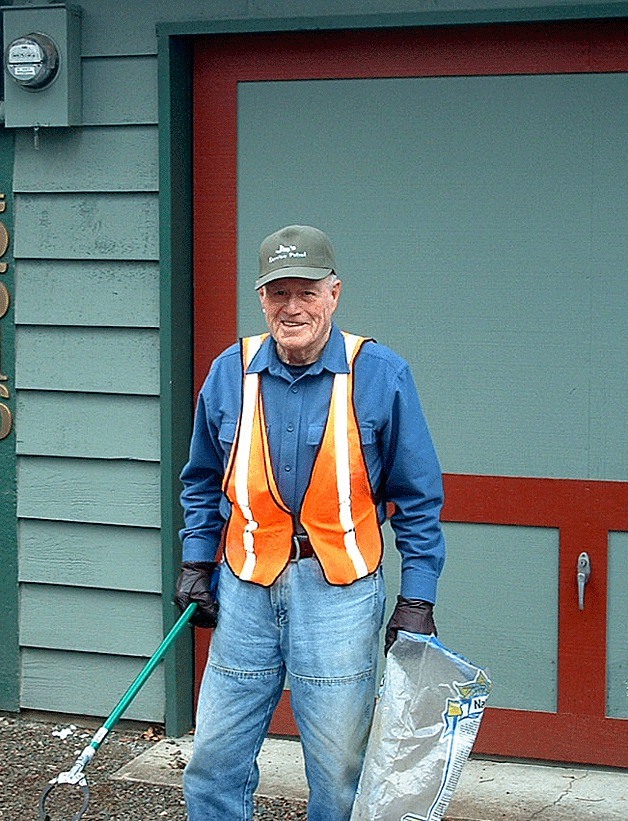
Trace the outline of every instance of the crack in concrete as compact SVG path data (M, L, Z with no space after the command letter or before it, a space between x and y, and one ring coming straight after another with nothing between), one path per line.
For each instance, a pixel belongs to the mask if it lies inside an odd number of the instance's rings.
M566 775L562 777L568 778L570 782L566 789L559 795L557 799L552 802L545 805L530 815L525 821L531 821L547 810L558 805L565 797L569 795L573 788L576 781L582 780L587 777L588 773L585 772L582 776L579 777L575 775Z

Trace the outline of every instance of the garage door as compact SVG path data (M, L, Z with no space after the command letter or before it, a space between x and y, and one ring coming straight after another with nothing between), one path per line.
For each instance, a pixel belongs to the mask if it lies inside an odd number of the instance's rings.
M448 558L441 585L436 619L443 642L489 668L496 685L475 750L495 754L627 766L627 726L625 630L628 534L625 433L626 241L628 88L626 40L612 22L589 24L269 35L199 38L195 64L195 359L199 386L214 355L238 336L263 330L253 285L260 239L281 225L300 221L321 226L333 239L345 288L338 322L351 331L372 335L410 360L445 473ZM391 599L397 593L398 561L389 533L386 572ZM287 699L276 714L275 732L292 729ZM577 585L585 562L591 570L586 584Z

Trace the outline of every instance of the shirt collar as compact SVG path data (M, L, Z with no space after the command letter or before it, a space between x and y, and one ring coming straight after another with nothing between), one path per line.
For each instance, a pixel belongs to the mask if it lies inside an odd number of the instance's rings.
M333 323L330 337L323 350L322 354L316 362L312 363L305 373L309 375L316 375L326 370L334 374L339 373L349 373L350 369L347 360L344 338L340 329ZM267 370L271 375L292 378L279 358L277 354L275 341L269 336L262 344L248 368L246 373L261 373Z

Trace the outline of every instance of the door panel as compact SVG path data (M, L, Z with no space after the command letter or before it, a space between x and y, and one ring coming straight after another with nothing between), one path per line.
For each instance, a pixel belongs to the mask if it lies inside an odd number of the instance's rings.
M199 385L211 358L237 335L262 330L254 287L259 239L283 223L302 221L319 225L333 236L345 285L339 323L356 332L367 332L395 348L411 362L446 473L446 523L450 557L442 580L437 619L446 643L493 669L496 691L476 745L478 751L517 756L626 765L627 727L615 706L624 666L613 574L609 595L609 719L606 715L606 640L608 531L613 530L610 570L615 574L628 506L625 479L626 450L620 431L620 407L626 407L621 348L626 296L622 265L627 233L613 199L625 191L626 74L587 74L628 69L627 40L612 23L379 32L338 32L203 39L197 43L195 129L195 355ZM577 609L576 560L583 549L590 553L593 569L584 612ZM282 703L274 719L276 732L293 728L287 703ZM393 596L399 571L395 552L389 548L386 569Z
M611 140L598 99L628 101L628 76L620 74L441 78L243 83L238 88L238 324L241 334L260 330L258 299L251 286L257 263L257 242L276 226L297 220L322 225L334 239L345 287L339 318L349 328L372 335L400 352L412 363L444 468L454 473L625 479L628 443L620 433L620 401L626 401L624 347L619 340L627 329L624 269L601 260L602 225L615 218L617 201L595 181L610 161L593 147L603 141L614 161L615 192L619 194L627 176L617 148L628 133L628 103L624 107L625 120ZM625 226L614 242L628 251ZM298 128L289 127L291 112L298 112Z
M495 684L490 700L491 706L523 710L555 711L557 706L558 596L559 530L552 528L456 523L445 523L448 553L447 568L439 585L438 626L440 639L448 646L458 649L487 670Z
M628 532L610 532L609 538L608 581L608 649L607 673L608 681L607 704L607 716L628 719L628 662L627 641L628 605Z

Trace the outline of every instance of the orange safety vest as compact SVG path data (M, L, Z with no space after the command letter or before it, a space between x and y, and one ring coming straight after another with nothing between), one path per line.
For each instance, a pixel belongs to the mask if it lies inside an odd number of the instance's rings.
M383 542L375 501L361 444L359 426L353 402L354 361L366 339L343 332L350 374L335 373L328 416L320 447L302 505L300 521L308 536L328 582L337 585L347 585L375 571L382 560ZM239 578L266 586L274 582L289 562L294 531L293 515L280 495L272 467L260 387L260 374L247 372L248 367L268 334L242 339L243 379L242 406L236 435L223 481L223 491L233 506L225 534L225 557L230 567Z

